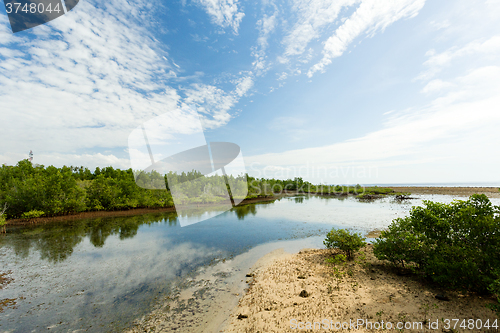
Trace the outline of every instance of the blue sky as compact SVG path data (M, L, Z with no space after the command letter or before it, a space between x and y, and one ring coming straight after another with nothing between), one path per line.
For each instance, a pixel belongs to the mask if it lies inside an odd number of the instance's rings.
M126 140L133 129L156 116L166 114L180 131L189 131L194 113L200 114L207 141L228 141L240 145L249 175L284 178L299 176L316 183L391 183L499 181L500 141L500 1L351 0L339 1L247 1L229 0L139 1L111 0L104 2L82 0L71 12L43 26L12 35L4 7L0 12L0 164L15 164L33 150L36 162L45 165L70 165L131 167Z

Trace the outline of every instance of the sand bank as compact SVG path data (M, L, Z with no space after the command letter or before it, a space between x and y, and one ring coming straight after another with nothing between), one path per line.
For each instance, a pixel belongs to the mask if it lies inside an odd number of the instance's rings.
M342 277L335 277L333 268L325 263L325 259L332 255L331 250L304 250L295 255L279 258L273 262L256 270L248 292L240 300L223 332L295 332L312 325L313 331L338 330L340 324L364 320L364 324L356 328L350 327L352 332L377 332L373 323L389 322L393 325L412 325L413 329L405 330L411 332L463 332L471 330L458 327L463 319L474 319L476 323L489 321L490 324L497 319L493 311L484 306L494 299L473 294L464 294L436 289L413 276L400 276L376 259L372 253L371 246L365 247L366 259L350 262L340 269ZM451 331L446 329L445 319L460 319L460 323ZM488 332L484 328L476 331ZM490 332L498 332L494 328ZM371 330L368 322L372 323ZM454 322L450 322L453 329Z
M413 194L425 194L429 195L438 194L444 195L465 196L467 197L473 194L484 194L491 198L500 198L500 192L498 187L388 187L397 192L409 192Z

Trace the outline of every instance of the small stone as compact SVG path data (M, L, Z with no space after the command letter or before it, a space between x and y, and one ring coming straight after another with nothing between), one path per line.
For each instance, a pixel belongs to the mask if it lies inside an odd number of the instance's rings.
M450 301L450 300L446 295L438 294L434 296L436 297L435 298L442 301Z
M247 274L246 273L246 277L253 277L253 274L249 274L251 273Z
M301 297L305 298L309 296L309 294L306 290L302 290L299 295Z
M239 320L248 318L248 316L243 314L239 314L237 318L238 320L239 318Z
M306 277L302 275L298 276L298 279L306 279Z

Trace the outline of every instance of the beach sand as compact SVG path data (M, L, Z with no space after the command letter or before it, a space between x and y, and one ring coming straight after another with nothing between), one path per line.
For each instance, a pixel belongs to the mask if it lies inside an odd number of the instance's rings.
M397 192L409 192L413 194L425 194L430 195L439 194L444 195L465 196L467 197L473 194L484 194L491 198L500 198L500 192L498 187L388 187Z
M494 302L494 298L455 292L444 292L431 286L414 276L400 276L388 266L384 265L373 256L371 245L364 248L366 259L348 262L340 269L344 274L340 280L333 275L334 270L332 266L325 263L325 259L333 255L333 250L303 250L297 254L280 258L252 272L254 276L248 292L241 298L237 307L233 309L230 320L222 332L293 332L300 331L299 322L304 329L309 322L314 331L338 330L341 324L363 320L357 328L350 326L352 332L377 332L375 322L390 322L395 326L400 322L408 322L415 329L406 329L407 332L459 332L472 331L458 327L464 319L474 319L479 325L479 321L493 323L497 318L494 312L485 305ZM446 329L444 319L461 319L453 331ZM436 299L436 295L446 296L449 301ZM475 331L488 332L485 328ZM451 329L455 322L450 321ZM490 332L499 332L492 328ZM371 322L371 329L367 322Z

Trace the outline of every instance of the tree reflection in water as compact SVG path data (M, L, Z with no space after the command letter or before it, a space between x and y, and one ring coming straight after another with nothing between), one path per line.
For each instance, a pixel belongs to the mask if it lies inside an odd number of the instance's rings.
M0 240L0 245L12 248L17 256L22 258L26 258L32 250L39 252L41 259L55 263L64 261L71 256L75 247L87 237L92 245L99 248L103 247L108 237L115 235L121 240L132 238L137 235L138 230L141 225L149 225L157 223L165 223L171 226L177 226L177 215L174 213L154 213L134 216L120 217L111 217L86 219L68 222L60 222L41 225L33 227L25 227L11 228L9 237L2 237Z
M116 217L107 217L77 220L66 222L58 222L34 226L14 227L10 228L7 237L0 237L0 247L9 247L13 249L16 255L21 258L27 258L31 251L39 252L41 259L54 263L61 262L69 258L73 253L75 247L87 238L94 247L103 248L108 237L117 235L120 240L130 239L137 235L139 228L143 225L150 225L160 223L164 223L170 226L178 226L178 217L176 213L151 213L136 216ZM256 215L257 211L256 203L234 207L229 213L235 214L238 219L242 220L249 214ZM208 210L218 207L200 207L199 211L193 210L189 215L203 214ZM273 202L258 203L260 210L273 204Z

